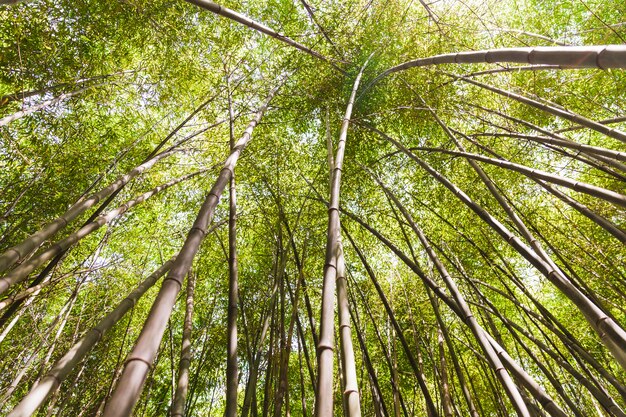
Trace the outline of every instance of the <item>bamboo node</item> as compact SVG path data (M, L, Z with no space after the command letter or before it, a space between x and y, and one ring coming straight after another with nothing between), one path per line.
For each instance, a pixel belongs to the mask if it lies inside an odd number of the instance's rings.
M605 47L596 53L596 62L595 62L597 67L602 70L605 70L608 69L601 65L602 54L606 52L607 48Z
M182 286L182 284L177 278L171 277L167 277L163 280L163 284L165 284L166 281L173 281L178 285L179 289L179 291Z
M336 265L331 263L325 263L323 267L324 268L331 267L335 269L337 269Z
M199 227L195 226L191 228L190 231L191 232L195 230L197 230L201 233L203 237L206 236L207 232L207 231Z
M144 359L139 357L129 357L124 363L124 367L127 367L128 364L133 361L138 361L143 363L148 366L148 370L152 370L153 366L151 363Z
M334 351L334 346L330 344L325 344L321 342L320 342L316 348L316 351L318 355L325 350L329 350Z
M596 320L595 325L599 328L602 323L610 319L609 318L608 316L604 316Z

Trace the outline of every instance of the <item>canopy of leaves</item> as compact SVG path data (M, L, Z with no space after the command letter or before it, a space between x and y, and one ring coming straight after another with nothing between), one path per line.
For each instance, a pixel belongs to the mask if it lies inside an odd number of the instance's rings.
M453 76L463 76L597 121L611 120L610 127L625 129L626 73L623 69L529 69L516 64L452 64L409 69L369 84L380 72L406 61L451 52L531 46L624 44L626 37L626 3L622 0L387 0L254 0L230 0L222 4L322 54L328 61L317 59L273 38L181 0L35 0L0 6L0 119L52 100L50 104L0 127L0 250L4 252L65 212L67 208L141 164L169 134L166 148L186 138L176 151L130 182L111 202L105 213L161 184L202 169L207 171L154 195L74 245L49 274L49 284L29 297L0 327L0 414L8 413L48 368L145 278L180 249L202 203L229 152L229 93L232 98L234 134L239 137L271 89L286 79L236 165L239 272L239 400L242 407L251 369L259 357L259 379L251 413L269 415L279 386L280 353L290 346L286 403L277 415L312 416L316 365L314 335L318 331L328 214L329 175L327 137L336 149L339 130L356 74L370 54L349 126L341 189L342 222L358 375L363 415L425 415L425 404L409 361L371 280L347 236L352 238L374 271L439 409L450 402L455 415L471 415L459 378L463 378L480 416L512 416L513 409L470 330L441 300L435 305L422 281L396 254L354 219L360 219L392 242L443 289L444 283L409 224L373 177L383 182L411 214L450 273L479 322L569 415L622 415L599 404L581 378L612 396L618 408L626 409L624 392L617 391L626 374L589 326L579 308L449 190L371 127L390 135L447 178L518 237L524 236L464 157L440 151L458 151L455 139L467 152L512 162L622 194L626 192L624 165L613 159L612 165L587 153L530 138L557 134L573 142L626 153L625 143ZM626 326L626 253L623 242L527 175L484 162L478 164L560 269L619 325ZM226 331L228 288L228 195L226 191L212 222L217 226L205 239L192 267L197 279L187 415L222 416L225 405ZM158 283L114 326L39 411L40 415L99 416L158 291ZM185 312L184 295L175 308L134 415L167 415L172 401ZM558 192L583 205L621 230L626 229L625 207L554 184ZM47 242L40 251L75 231L96 210L94 206ZM342 381L336 377L335 412L341 414ZM5 296L24 292L43 267ZM294 317L299 321L289 341L286 334ZM523 392L529 406L542 407L530 394ZM267 337L260 337L267 317L270 325ZM438 340L442 327L450 340Z

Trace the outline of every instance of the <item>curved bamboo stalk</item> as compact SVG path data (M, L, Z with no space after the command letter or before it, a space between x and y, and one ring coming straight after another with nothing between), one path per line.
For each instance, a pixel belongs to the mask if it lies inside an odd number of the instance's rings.
M330 204L328 210L328 222L325 265L324 271L319 339L317 347L318 369L317 387L314 417L331 417L333 413L333 361L334 339L334 289L337 276L337 254L340 235L339 205L341 176L348 128L356 95L364 69L372 55L370 55L361 68L355 80L342 123L337 147L337 151L332 168L330 196Z
M508 48L452 53L433 56L414 60L403 63L386 70L376 77L370 84L371 85L390 74L411 68L445 64L486 63L500 63L504 62L521 63L535 65L557 65L570 68L597 68L601 69L616 68L626 68L626 45L601 45L599 46L567 46Z
M338 66L331 60L318 52L307 47L295 41L288 37L277 32L272 29L245 16L237 12L208 0L185 0L189 3L242 24L255 30L270 36L287 44L312 56L328 63L335 69L346 76L346 72Z
M31 258L11 271L4 277L0 281L0 294L4 293L10 287L25 280L35 269L54 257L68 249L89 235L103 226L106 225L135 206L147 200L156 194L177 184L207 171L207 169L204 169L181 177L159 186L129 201L117 208L104 215L99 216L96 220L82 227L78 230L67 237L57 242L41 253ZM45 280L31 287L24 291L0 301L0 310L5 308L14 301L25 297L42 288L46 281Z
M119 176L115 181L108 186L93 194L84 200L77 202L58 218L51 222L35 233L30 236L22 242L8 249L0 255L0 272L4 272L14 265L40 246L43 242L53 236L62 229L69 223L90 208L122 187L131 180L150 168L160 160L176 152L172 150L157 155L123 175ZM0 286L0 294L7 289Z
M255 115L245 131L233 149L217 179L207 196L177 258L164 281L133 349L129 354L115 390L106 405L103 413L103 417L126 417L130 415L141 393L143 385L157 353L166 326L182 284L182 279L188 272L201 243L208 232L208 226L213 217L214 212L223 191L230 179L239 156L251 139L253 130L257 126L268 107L271 100L282 85L284 81L271 91L267 99Z
M92 329L85 334L64 356L57 361L41 380L37 382L15 408L6 417L29 417L43 404L50 394L56 390L71 371L82 361L95 345L102 339L103 335L115 325L136 303L139 298L150 288L155 284L158 279L166 273L173 264L174 257L165 263L152 274L145 279L140 285L118 304L118 306L103 319Z

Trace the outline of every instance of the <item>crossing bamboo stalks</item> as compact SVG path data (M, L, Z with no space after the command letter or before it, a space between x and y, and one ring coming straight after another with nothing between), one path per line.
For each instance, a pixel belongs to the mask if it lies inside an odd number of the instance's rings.
M616 129L611 128L605 125L569 111L551 105L545 104L540 102L516 93L498 88L475 80L452 74L443 73L453 78L459 80L475 85L503 96L531 106L551 114L573 122L585 127L593 130L620 141L626 142L626 133Z
M333 361L334 339L334 289L337 276L337 253L340 234L339 205L341 178L347 133L356 95L364 69L368 62L369 57L360 70L355 80L342 123L339 136L336 155L333 162L331 179L330 200L328 211L328 220L326 252L322 293L322 301L319 338L317 349L318 366L317 387L314 417L331 417L333 413Z
M176 389L172 403L170 417L185 417L185 403L187 396L189 385L189 375L191 359L191 351L193 323L194 297L196 274L191 270L187 276L186 299L186 306L181 351L178 370L178 380Z
M355 323L355 331L363 357L363 361L367 369L369 377L371 381L373 394L372 395L375 405L380 408L376 415L383 417L387 417L390 415L387 408L380 386L378 378L374 369L370 355L364 338L358 324L358 319L352 311L356 309L350 309L350 313L353 323ZM353 306L357 304L353 301Z
M621 242L626 244L626 233L606 218L601 216L571 197L553 187L548 183L535 178L530 178L538 184L556 197L564 202L591 220L596 224L604 229ZM492 191L492 193L507 212L531 245L535 251L547 260L549 256L540 254L543 250L537 247L538 243L532 236L521 220L512 211L496 190ZM480 149L483 149L497 158L505 161L505 158L482 144ZM476 166L475 169L482 170L473 160L468 159L471 165ZM487 181L486 184L491 189L494 185L489 185L491 181Z
M366 272L374 286L395 331L402 345L421 390L426 404L426 408L429 416L435 417L439 415L433 401L427 386L423 378L417 361L414 356L410 347L403 334L402 330L394 316L393 311L377 279L366 258L349 233L345 232L348 238ZM421 274L421 269L415 265Z
M454 151L439 148L419 147L412 147L411 150L418 150L432 152L438 152L451 155L459 156L483 162L503 168L515 171L534 179L545 181L570 188L610 202L619 206L626 207L626 195L622 194L586 183L573 180L543 171L536 169L527 167L523 165L510 162L505 160L495 159L476 154L464 152Z
M536 65L556 65L569 68L596 68L600 69L617 68L626 68L626 45L601 45L599 46L567 46L545 47L507 48L443 54L409 61L387 69L375 78L370 85L391 74L411 68L445 64L490 63L501 63L506 62Z
M156 194L173 186L179 183L194 177L207 171L208 170L205 169L189 174L154 188L104 215L99 216L96 220L84 226L64 239L57 242L41 253L31 258L11 271L4 277L0 281L0 294L4 293L10 287L26 279L35 269L59 254L65 251L95 231L122 215L135 206L147 200ZM41 289L48 279L45 279L37 285L31 287L24 291L0 301L0 310L4 309L11 303Z
M137 300L165 274L173 264L174 257L165 263L152 274L145 279L138 287L119 303L117 307L88 332L61 358L55 363L42 379L33 386L29 392L10 413L7 417L30 417L41 406L51 393L55 391L69 374L86 356L97 343L102 339L103 335L122 319L127 312L136 304Z
M479 417L474 401L470 393L465 376L460 366L458 357L447 327L443 320L439 307L439 303L430 290L427 290L428 297L437 321L439 327L449 352L464 398L468 408L469 415L472 417Z
M19 244L10 248L0 255L0 272L4 272L35 250L46 240L50 238L87 210L122 187L131 180L139 175L149 169L160 160L169 156L175 152L173 149L169 151L159 154L133 169L126 174L119 176L113 183L83 200L76 203L71 207L62 215L42 228ZM0 287L0 293L5 292L7 287Z
M286 36L279 33L267 26L257 22L237 12L215 3L207 0L186 0L186 1L199 7L237 22L285 43L318 59L327 62L335 69L345 75L345 71L338 66L331 60L318 52L307 47L297 42Z
M128 356L122 374L119 379L117 386L105 407L103 417L125 417L130 415L141 392L143 385L157 353L166 326L182 284L182 279L188 272L200 245L207 233L208 226L211 221L221 194L228 183L232 175L239 156L251 139L253 130L257 126L270 103L283 81L280 85L273 89L264 103L255 115L245 131L234 147L215 183L208 194L177 258L164 281L133 349Z
M626 232L613 224L612 222L596 213L583 204L574 199L543 181L536 180L536 182L549 192L588 218L611 234L622 243L626 244Z
M530 417L529 412L517 388L509 375L504 368L496 353L486 337L486 332L479 324L459 290L458 287L437 255L430 245L425 235L421 229L415 222L410 214L395 195L374 175L369 173L383 190L391 199L398 208L414 232L418 237L420 242L426 251L428 256L435 266L463 315L463 320L470 329L483 350L489 362L496 374L518 414L520 416Z
M79 84L83 85L90 82L98 80L106 79L118 76L123 76L139 72L135 70L124 70L113 73L78 79L71 82L66 82L34 90L14 92L14 93L4 95L0 97L0 107L12 102L21 100L38 95L42 95L49 92L67 87L78 86Z
M363 292L358 285L354 285L353 287L359 295L360 300L362 301L365 312L370 321L380 348L384 356L389 374L389 380L391 387L393 398L393 409L388 415L400 416L400 409L402 410L402 414L404 417L408 417L409 413L406 409L405 404L398 385L398 381L394 374L394 366L392 356L387 343L386 345L378 325L378 321L374 316L365 296ZM357 318L358 322L358 309L353 311L351 309L351 315ZM356 304L355 296L353 296L352 305ZM344 227L344 232L346 232L346 236L350 239L350 237ZM413 354L409 352L407 353L407 357ZM415 377L420 379L420 373Z
M361 123L391 143L413 160L449 190L484 221L521 255L539 271L576 305L592 328L598 335L603 343L622 367L626 370L626 333L622 327L612 319L598 306L577 289L571 285L543 259L538 256L517 237L513 234L501 223L480 206L471 200L465 193L425 162L416 156L411 151L394 139L377 129L365 124Z
M348 211L342 210L343 213L358 223L367 230L396 254L412 271L416 273L427 286L465 323L464 316L461 310L453 299L445 293L441 287L438 287L436 283L424 273L418 265L413 262L388 239L375 229L358 217ZM530 375L523 370L499 345L492 343L493 338L484 332L502 362L509 372L517 378L522 380L524 385L541 404L545 404L546 408L552 415L564 417L567 414L559 414L562 412L551 398ZM363 264L367 271L366 262ZM363 261L364 257L359 257Z
M565 143L570 145L566 147L571 147L579 145L578 143L558 134L558 132L552 132L525 120L505 114L496 110L479 105L470 103L469 105L492 114L494 114L505 119L521 125L544 135L543 137L547 137L557 140L553 143L561 142L560 147L565 147ZM604 163L619 170L623 171L625 166L622 164L614 160L614 157L603 156L597 153L586 152L586 155L596 160ZM607 169L598 164L590 164L596 168L604 170ZM567 155L575 159L581 160L580 156L578 154L574 155ZM468 140L472 141L472 139L463 134ZM583 163L590 163L590 161L582 160ZM547 143L543 143L546 147L550 148ZM617 178L624 179L620 174ZM604 121L599 121L600 124L605 124ZM610 175L617 175L609 171ZM581 126L580 129L585 128Z
M525 139L542 144L547 143L579 151L583 153L594 155L600 155L620 161L626 161L626 153L612 150L600 147L582 144L567 140L562 140L554 138L522 134L514 133L484 133L479 136L508 137L521 139ZM626 166L620 165L618 169L626 171Z

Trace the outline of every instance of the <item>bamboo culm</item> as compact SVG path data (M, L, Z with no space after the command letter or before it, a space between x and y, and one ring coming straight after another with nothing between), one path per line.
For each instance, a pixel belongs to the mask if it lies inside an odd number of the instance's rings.
M201 243L207 233L208 226L213 217L216 206L223 191L229 181L240 154L252 138L252 133L264 114L282 82L278 87L274 88L265 102L256 114L239 140L234 147L213 187L208 194L178 256L163 283L138 339L133 349L127 358L125 366L117 386L107 404L103 413L103 417L126 417L130 415L139 396L143 385L154 360L168 320L182 284L182 279L188 272Z

